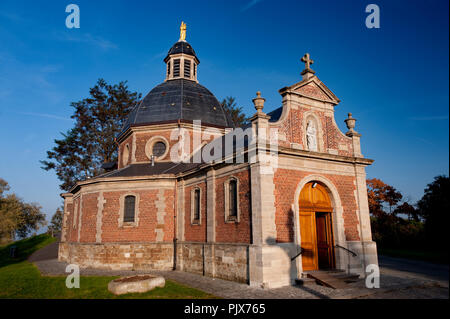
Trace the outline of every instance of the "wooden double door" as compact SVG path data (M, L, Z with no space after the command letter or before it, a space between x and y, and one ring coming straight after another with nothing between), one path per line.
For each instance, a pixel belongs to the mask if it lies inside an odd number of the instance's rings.
M335 268L334 248L334 243L332 227L332 208L328 193L325 187L318 183L311 182L305 185L300 195L299 202L299 215L303 271L322 269L331 269Z

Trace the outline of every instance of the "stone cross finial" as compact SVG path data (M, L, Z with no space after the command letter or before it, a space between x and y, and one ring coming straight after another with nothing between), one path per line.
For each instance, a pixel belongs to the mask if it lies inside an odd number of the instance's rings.
M301 73L301 74L305 80L311 77L316 72L311 69L311 66L314 62L315 61L310 58L310 55L311 54L307 53L301 58L301 61L305 63L305 68Z
M314 62L315 61L310 58L310 54L308 53L307 53L301 58L301 61L305 63L305 69L310 69L310 67Z
M259 91L256 93L257 97L252 100L254 104L255 108L257 111L257 113L262 113L262 110L264 106L265 99L261 97L261 92Z

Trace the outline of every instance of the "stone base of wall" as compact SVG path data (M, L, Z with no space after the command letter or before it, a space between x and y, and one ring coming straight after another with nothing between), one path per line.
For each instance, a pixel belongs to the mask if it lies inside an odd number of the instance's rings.
M83 268L92 268L116 270L172 270L174 265L174 243L105 243L99 244L73 243L61 242L59 246L58 260L76 264ZM177 242L177 270L189 272L222 279L245 283L249 282L248 267L248 244L230 244L183 242Z
M208 243L186 242L179 242L177 245L177 269L183 271L195 273L217 278L245 283L249 283L248 264L248 258L249 244Z
M169 270L173 269L173 243L105 243L99 244L71 243L63 242L59 244L59 251L58 260L76 264L83 268L92 268L116 270Z
M374 264L378 266L377 247L374 241L363 242L357 241L347 241L348 250L349 249L357 254L356 258L349 253L345 252L341 252L341 255L345 262L346 266L345 270L350 271L348 272L359 274L361 278L366 276L365 272L365 268L370 264Z
M222 279L244 283L265 288L275 288L292 284L298 274L296 265L298 258L292 262L291 258L298 253L294 244L284 244L257 246L246 244L217 243L179 242L176 245L176 269L179 270ZM59 244L59 260L78 265L83 268L93 268L117 270L172 270L174 265L174 243L104 243L100 244L70 243L64 242ZM339 251L337 267L338 268L365 276L365 267L370 264L378 265L376 243L372 241L362 243L358 241L347 241L347 248L357 253L356 257L345 251Z
M252 286L272 289L294 284L297 277L297 258L293 259L299 252L298 248L292 243L279 243L271 245L252 246L250 250L250 263L251 267L250 272L250 285Z

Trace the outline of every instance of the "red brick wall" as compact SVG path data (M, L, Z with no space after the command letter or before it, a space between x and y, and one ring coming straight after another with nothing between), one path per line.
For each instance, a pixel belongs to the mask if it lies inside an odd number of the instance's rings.
M202 182L185 188L185 219L184 223L185 227L185 241L202 242L206 242L206 235L207 219L206 214L207 200L206 183ZM195 225L191 224L191 194L192 190L197 187L200 188L201 194L201 225Z
M172 242L174 234L174 192L171 188L164 191L165 209L164 226L157 226L157 209L155 203L158 199L159 190L134 191L140 196L139 205L135 208L139 209L139 222L137 227L129 227L125 226L119 228L120 198L125 192L121 191L111 192L104 192L103 194L105 201L102 214L102 242L127 242L156 241L156 235L155 231L156 227L164 227L164 241ZM97 215L98 209L97 205L98 201L98 193L82 194L82 225L80 235L80 242L89 243L96 243ZM67 221L67 241L72 242L76 242L78 238L78 223L80 211L80 199L79 197L73 202L78 204L76 227L73 229L73 213L69 215Z
M308 96L313 97L324 100L328 99L328 97L323 93L321 89L320 89L314 84L310 83L308 84L303 86L299 89L295 90Z
M165 131L155 131L134 133L127 138L127 139L120 143L119 150L119 158L118 167L121 168L125 166L122 163L122 155L126 144L128 143L130 147L130 152L129 159L127 165L131 163L132 154L133 154L132 144L133 138L133 134L136 135L136 144L135 157L137 162L147 162L150 160L147 156L145 152L145 148L148 141L153 137L159 136L163 137L168 141L169 145L168 144L169 151L165 157L161 160L170 160L170 150L174 145L178 143L178 140L170 140L172 129L169 129ZM190 152L192 152L194 146L193 143L193 134L191 129L185 129L189 136L189 144L186 144L185 148ZM200 143L206 141L210 141L216 137L212 136L204 135L205 140L201 140Z
M291 110L286 119L279 127L280 132L286 136L286 141L279 141L281 146L290 147L290 143L296 143L300 144L304 149L302 138L303 124L302 126L303 117L303 113L299 110Z
M278 168L274 176L275 188L276 224L278 242L294 242L294 218L292 209L292 205L296 201L295 192L298 185L302 179L311 174L311 173ZM350 241L359 240L358 227L359 221L356 214L357 206L354 192L356 188L354 182L356 178L348 176L321 174L332 182L338 191L343 209L344 224L346 239Z
M346 138L335 124L332 117L325 115L325 112L316 110L313 113L320 119L321 133L323 138L324 152L327 152L327 149L333 149L337 151L339 155L348 156L352 156L352 152L353 146L351 140ZM306 133L306 129L303 125L303 120L305 112L312 110L310 108L300 107L297 109L292 109L283 122L279 122L277 126L280 132L286 136L286 141L279 141L279 145L286 147L290 147L290 143L295 143L300 144L303 149L307 149L303 142L303 138ZM347 147L347 151L339 149L339 144L345 144ZM319 133L317 137L321 137ZM318 140L319 146L321 144Z
M170 138L171 132L170 130L168 131L162 131L146 133L133 133L136 134L136 152L135 154L137 163L138 162L147 162L150 160L149 159L145 153L145 147L147 143L152 137L157 136L161 136L165 138L169 143L169 148L178 142L176 140L171 142ZM164 160L169 160L170 158L170 150L163 159Z
M97 206L98 200L98 193L91 193L83 195L82 204L82 214L81 219L82 225L80 233L80 242L96 242L96 220L98 210Z
M164 218L165 225L164 230L164 241L171 242L173 241L175 229L175 204L174 206L175 200L175 194L174 190L173 190L168 189L164 191L165 201L165 208L166 214Z
M159 190L149 190L147 191L136 191L132 193L139 194L139 216L138 214L139 222L137 227L119 227L118 221L120 206L120 197L125 192L104 192L104 197L106 201L103 211L102 228L102 242L129 242L152 241L156 241L156 235L155 230L157 226L157 209L155 203L158 199ZM164 229L164 240L171 241L173 238L173 220L174 216L173 201L174 196L172 189L164 192L166 196L166 212L165 221L168 223Z
M231 243L229 242L242 243L250 243L250 197L250 187L249 183L250 179L250 170L244 171L216 179L216 184L215 188L216 192L216 242ZM239 199L240 219L240 223L225 223L224 183L232 176L237 178L239 182Z

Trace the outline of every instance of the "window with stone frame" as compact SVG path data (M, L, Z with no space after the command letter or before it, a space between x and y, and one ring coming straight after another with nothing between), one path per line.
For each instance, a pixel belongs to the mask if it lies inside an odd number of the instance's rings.
M225 222L239 222L239 183L237 179L233 177L224 183L225 211Z
M153 144L152 153L153 156L159 157L163 156L166 152L167 147L165 143L161 141L157 141L157 142Z
M191 195L191 220L192 224L197 224L197 225L201 223L201 192L200 188L197 187L192 190Z
M194 192L194 213L193 217L194 221L199 221L200 219L200 189L195 189Z
M232 218L236 218L237 216L237 204L238 206L237 200L238 196L237 195L237 181L233 179L229 183L229 217Z
M134 222L135 220L135 209L136 197L132 195L129 195L125 197L124 202L124 214L123 221L126 222Z

